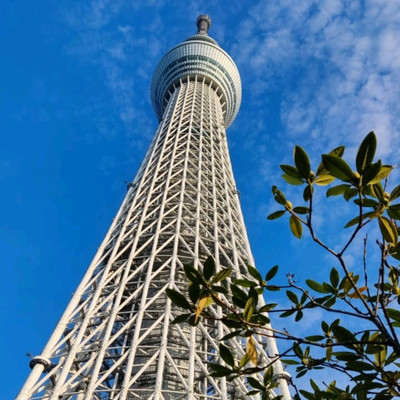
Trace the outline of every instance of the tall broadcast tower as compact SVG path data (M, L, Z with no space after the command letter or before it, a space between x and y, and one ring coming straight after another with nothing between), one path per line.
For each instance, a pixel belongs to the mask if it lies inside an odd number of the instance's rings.
M245 396L248 390L246 383L239 379L229 382L224 378L210 378L207 368L207 362L217 362L218 339L228 333L224 325L218 321L201 323L195 328L170 322L182 312L166 297L166 288L183 291L187 284L182 266L187 263L200 264L211 254L219 267L231 267L236 278L246 273L248 264L253 262L230 162L225 131L237 115L241 100L241 83L238 69L230 57L208 34L211 21L207 15L200 15L197 20L198 33L171 49L162 59L155 70L151 86L151 100L160 123L151 144L135 178L128 186L128 192L99 249L43 351L30 362L31 372L16 400L37 399L62 400L136 400L259 399L258 396ZM271 339L258 348L260 363L265 365L277 352L275 341ZM291 399L281 367L278 363L275 368L280 392L285 400ZM229 343L238 358L244 354L242 340L234 338ZM218 317L222 311L215 305L213 312Z

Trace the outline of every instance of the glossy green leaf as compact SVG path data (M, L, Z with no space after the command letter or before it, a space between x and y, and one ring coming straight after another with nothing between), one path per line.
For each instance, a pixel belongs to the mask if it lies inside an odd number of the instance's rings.
M256 379L251 377L247 377L247 380L248 382L253 388L261 390L264 390L264 386Z
M381 169L381 162L379 159L377 162L372 164L367 167L366 168L362 175L362 179L361 181L362 185L365 185L376 178L378 174Z
M400 321L400 311L392 308L388 308L387 311L390 318L396 321Z
M180 324L187 321L192 314L188 313L187 314L183 314L179 315L176 317L174 319L171 323L172 324Z
M223 281L227 278L229 277L232 272L232 268L227 268L229 269L223 269L216 274L212 277L211 282L213 284Z
M307 207L298 206L293 209L294 212L298 214L307 214L309 212L309 208Z
M380 170L375 178L368 183L371 184L375 184L381 181L387 177L393 169L394 168L390 165L382 165Z
M377 143L375 134L372 130L364 139L361 144L358 150L356 158L356 165L357 171L361 174L372 162L375 154Z
M334 181L335 179L335 177L331 175L325 174L317 177L317 178L312 182L320 186L324 186L328 185Z
M302 236L302 225L298 218L294 217L296 216L291 215L290 220L290 228L294 236L300 239Z
M279 218L285 214L286 210L281 210L274 212L269 215L268 215L267 219L270 220L274 220Z
M305 281L307 282L306 283L310 288L319 293L328 293L328 292L324 287L323 285L313 280L309 279Z
M399 220L400 220L400 204L396 204L396 205L389 206L387 210L389 216L394 219Z
M334 155L338 157L342 157L344 153L345 147L346 146L340 146L327 153L333 155ZM317 170L316 175L318 176L324 173L324 175L327 171L324 167L323 162L321 162L318 167Z
M373 196L377 198L381 201L384 201L384 192L383 187L381 183L376 183L378 184L371 185L372 192Z
M303 311L299 310L299 312L298 310L295 317L295 321L297 322L300 321L303 317Z
M233 374L233 370L230 369L219 364L209 364L209 369L211 370L211 374L209 374L213 377L222 377L229 376L232 372Z
M274 278L274 277L278 271L278 265L276 265L270 269L266 274L265 279L265 281L269 281Z
M354 182L355 176L349 165L342 159L333 155L325 154L321 156L324 166L329 172L333 176L343 181L350 182Z
M344 199L347 201L354 197L355 196L359 193L357 189L353 188L348 188L343 195Z
M375 200L367 198L362 198L361 202L359 198L357 199L355 199L354 202L355 204L360 205L360 204L364 207L376 207L378 204L379 203Z
M221 343L219 346L219 353L221 357L225 362L227 364L231 367L234 367L235 363L235 361L233 355L228 347Z
M359 223L360 219L359 216L356 216L356 217L350 220L344 227L347 228L355 225ZM373 218L371 217L375 216L375 212L370 212L362 214L362 219L363 221L367 219L368 218Z
M211 256L209 256L204 263L204 268L203 272L204 274L204 278L208 281L215 272L216 267L215 264L214 258Z
M254 311L254 302L252 298L249 298L246 303L243 313L243 317L245 321L250 321Z
M332 268L330 274L330 281L333 287L336 288L338 286L340 277L339 278L339 273L336 268Z
M284 173L292 177L301 179L301 176L296 167L289 165L282 164L280 167Z
M245 287L249 287L257 286L257 283L253 281L246 279L236 279L235 281L234 279L234 284Z
M394 246L396 246L398 242L398 235L396 227L392 221L385 217L380 217L378 218L380 230L382 234L384 239L389 243Z
M260 273L259 272L255 267L248 265L247 268L250 275L254 278L261 284L263 280Z
M191 282L189 285L188 291L190 299L193 303L197 303L200 293L200 286L196 283Z
M303 197L304 201L309 201L311 197L313 191L312 186L313 185L307 185L304 190L303 193Z
M275 186L272 187L272 191L275 201L282 205L285 205L287 201L283 193Z
M327 197L340 195L346 192L351 186L347 184L340 184L342 185L334 186L327 190L326 195Z
M353 333L347 329L342 326L338 325L336 325L331 327L332 331L334 334L338 342L342 343L357 342L357 340Z
M287 296L293 303L298 304L299 302L299 300L297 296L294 292L287 290L286 293Z
M391 193L390 196L389 200L392 201L399 197L400 197L400 185L399 185L395 187Z
M292 185L302 185L304 183L302 179L300 178L296 178L286 174L282 174L281 177L288 183Z
M184 266L184 270L185 274L189 280L190 281L199 284L205 284L205 280L204 279L198 270L191 265L187 264L185 265Z
M174 304L182 308L187 309L191 309L192 307L187 300L185 296L175 290L171 289L166 289L166 293L167 295Z
M296 144L294 151L294 161L297 169L301 177L307 179L309 178L311 169L310 168L310 161L308 156L305 150L301 147L297 145Z

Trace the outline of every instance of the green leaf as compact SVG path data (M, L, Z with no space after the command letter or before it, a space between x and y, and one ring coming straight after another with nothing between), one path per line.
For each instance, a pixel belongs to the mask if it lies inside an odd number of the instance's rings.
M349 165L342 159L333 155L325 154L321 156L324 166L329 172L333 176L343 181L350 182L354 182L355 176Z
M256 389L263 390L265 389L263 385L256 379L251 377L247 377L247 380L250 385L254 388Z
M392 308L388 308L387 310L389 317L397 321L400 321L400 311Z
M342 184L340 185L329 188L326 194L327 197L340 195L346 192L351 186L347 184Z
M358 150L356 158L356 166L357 170L360 174L363 173L366 168L371 165L375 154L377 143L375 134L372 130L364 139L361 144Z
M300 178L296 178L286 174L282 174L281 177L288 183L294 185L302 185L304 183L302 179Z
M298 214L307 214L309 212L309 208L308 207L304 207L298 206L293 209L293 213L294 212Z
M331 175L325 174L317 177L313 182L314 183L320 186L325 186L331 183L335 180L335 177Z
M359 193L357 189L353 188L349 188L343 195L344 199L347 201L351 199L351 198L355 196Z
M270 304L266 304L261 307L260 307L258 311L261 313L263 312L267 312L271 310L277 306L279 304L277 303L268 303Z
M192 307L187 300L182 294L175 290L171 289L166 289L166 293L167 295L174 304L182 308L187 309L192 309Z
M379 183L372 185L371 184L371 188L373 192L374 197L378 198L380 201L384 201L385 200L384 196L384 192L382 184L379 181Z
M236 279L235 281L234 279L234 284L245 287L250 287L257 286L257 283L253 281L246 279Z
M340 146L336 148L329 152L329 154L334 155L338 157L342 157L344 153L345 147L346 146ZM324 167L323 163L321 162L318 167L317 170L316 175L318 176L323 173L327 172L327 171Z
M176 317L174 319L171 323L172 324L179 324L184 322L188 320L188 318L193 314L189 313L186 313L188 314L183 314L179 315Z
M305 337L306 340L316 342L320 341L325 339L325 336L319 335L312 335L314 336L309 336Z
M203 272L204 274L204 278L208 281L215 272L215 262L213 257L211 256L209 256L204 263L204 268Z
M392 221L385 217L380 217L378 218L380 230L385 240L389 243L394 246L396 246L398 242L398 235L396 227Z
M301 176L298 171L296 167L290 165L286 165L282 164L280 167L284 173L292 177L296 178L301 179Z
M254 302L252 298L249 298L246 303L243 313L243 317L245 321L250 321L254 311Z
M294 151L294 161L297 169L301 177L307 179L309 178L311 169L310 168L310 161L308 156L305 150L301 147L297 145L296 144Z
M349 330L339 325L334 325L336 326L331 326L332 331L334 334L339 343L357 342L357 340L353 333L349 331Z
M383 165L378 173L374 179L369 182L369 184L375 184L381 181L387 177L389 175L393 168L391 165Z
M391 206L388 207L387 212L390 217L394 219L400 220L400 205L398 204Z
M400 185L399 185L395 187L391 193L390 196L389 200L392 201L399 197L400 197Z
M276 265L270 269L266 274L265 279L265 281L269 281L272 280L278 271L278 265Z
M219 353L221 357L225 362L227 364L231 367L234 367L235 363L235 361L233 355L228 347L221 343L219 346Z
M375 200L366 198L362 198L361 200L361 202L359 198L357 199L355 199L354 202L355 204L360 205L360 204L364 207L376 207L378 204L379 203Z
M302 236L302 225L299 219L292 215L291 214L290 221L290 228L294 236L300 239Z
M188 291L190 299L193 303L197 303L200 293L200 286L196 283L191 282L189 285Z
M197 269L192 266L192 265L187 264L185 265L184 266L184 270L185 274L189 280L190 281L199 284L204 285L205 283L204 279Z
M309 279L305 281L307 282L306 283L310 288L319 293L329 293L328 290L325 289L323 285L313 280Z
M281 210L274 212L269 215L268 215L267 219L270 220L274 220L279 218L285 214L286 210Z
M398 246L392 247L390 248L389 252L391 256L397 260L400 260L400 244L396 245Z
M303 197L304 201L309 201L311 197L313 191L312 186L313 185L307 185L304 189L303 193Z
M272 191L274 198L278 203L282 205L286 205L287 201L283 193L274 185L273 187L272 185Z
M216 274L214 276L211 280L211 283L214 284L222 281L229 277L232 271L232 268L227 268L229 269L223 269Z
M297 322L301 320L303 316L303 312L300 310L296 313L295 320Z
M339 278L339 274L337 270L338 269L332 268L330 274L330 280L333 287L336 288L338 286L340 277Z
M299 300L297 296L294 292L287 290L286 292L287 296L291 301L297 305L299 302Z
M371 181L375 179L381 168L381 162L379 159L377 162L370 165L366 168L362 175L362 179L361 181L362 185L366 185L367 184Z
M248 271L250 275L254 278L261 284L263 280L260 273L259 272L255 267L248 265L250 266L247 266Z
M355 225L358 224L360 219L359 216L357 216L348 222L344 227L345 228L347 228ZM368 218L375 216L375 212L370 212L362 214L362 217L363 221Z
M232 372L233 374L233 370L230 369L219 364L209 364L209 369L212 371L210 375L213 377L222 377L229 376Z

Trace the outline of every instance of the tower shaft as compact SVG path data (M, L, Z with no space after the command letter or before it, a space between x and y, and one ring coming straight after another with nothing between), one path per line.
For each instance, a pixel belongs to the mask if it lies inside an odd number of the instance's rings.
M239 278L252 258L244 224L230 162L225 131L226 95L214 81L203 74L191 74L174 82L163 95L163 113L159 126L143 162L109 230L94 259L41 355L31 361L32 371L17 399L82 400L103 399L122 400L145 399L163 400L176 399L244 399L248 390L241 380L227 382L225 378L213 378L209 376L206 363L217 362L219 339L228 333L227 328L216 319L222 315L218 306L209 307L216 320L200 323L197 328L171 323L182 311L172 304L165 294L168 288L182 291L186 286L183 264L190 263L197 267L211 254L216 261L217 268L229 267L233 269L233 278ZM268 363L267 349L273 357L277 351L273 340L266 349L260 343L258 350L264 364ZM229 340L233 352L238 358L244 354L243 343L237 338Z

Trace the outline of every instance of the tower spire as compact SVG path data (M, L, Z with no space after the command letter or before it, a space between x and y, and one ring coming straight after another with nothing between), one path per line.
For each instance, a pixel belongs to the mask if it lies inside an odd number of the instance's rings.
M198 34L203 35L208 35L208 31L211 25L211 19L208 15L204 14L200 14L202 15L199 15L196 21L196 23L198 30Z

